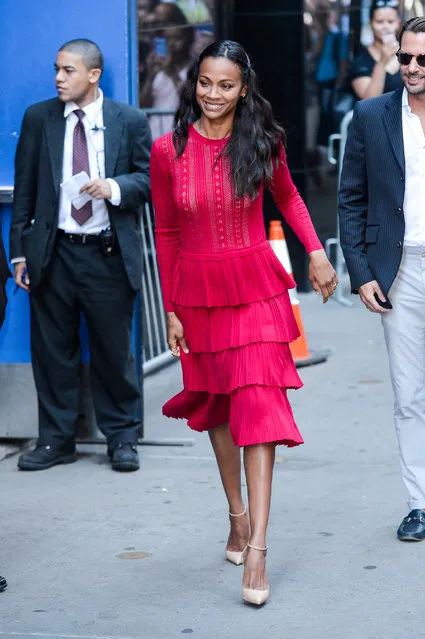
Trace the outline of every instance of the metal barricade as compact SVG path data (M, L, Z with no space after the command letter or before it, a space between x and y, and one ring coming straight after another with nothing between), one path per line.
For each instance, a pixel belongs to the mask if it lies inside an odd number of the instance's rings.
M146 115L151 125L152 134L154 139L171 131L173 127L173 121L175 113L175 110L168 110L152 108L144 108L140 110L142 110Z
M143 283L141 293L143 302L142 307L143 357L143 371L145 375L153 372L167 363L171 362L173 358L167 344L166 333L166 320L163 306L154 235L153 207L146 203L142 211L141 230L143 257Z
M166 335L166 319L162 301L162 295L158 270L154 234L154 214L152 205L146 204L142 211L141 229L144 273L142 291L141 290L142 302L143 360L143 371L144 375L150 374L173 360L167 344ZM170 120L174 117L175 111L151 108L141 109L146 115L150 124L154 139L170 131Z
M344 295L343 278L346 272L346 267L344 258L340 243L340 235L338 215L337 213L336 226L336 237L330 238L325 242L325 249L329 259L331 259L331 247L335 247L335 270L340 284L332 298L342 305L350 307L354 304ZM328 148L328 161L334 165L338 164L338 188L339 188L344 152L347 139L348 128L353 116L353 112L349 111L344 117L341 123L340 132L329 137ZM336 147L337 141L339 149L336 153Z

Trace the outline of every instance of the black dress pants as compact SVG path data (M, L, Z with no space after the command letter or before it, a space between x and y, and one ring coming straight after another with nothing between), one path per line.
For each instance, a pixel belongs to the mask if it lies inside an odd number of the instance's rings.
M129 285L121 254L117 246L107 258L102 253L100 244L77 244L62 236L58 236L48 274L30 295L31 309L31 345L33 372L38 396L39 422L39 443L43 445L66 446L73 443L77 419L80 411L81 363L79 336L80 314L84 313L88 329L90 357L90 382L97 423L111 448L121 443L135 443L140 425L140 396L134 359L131 349L132 319L136 293Z

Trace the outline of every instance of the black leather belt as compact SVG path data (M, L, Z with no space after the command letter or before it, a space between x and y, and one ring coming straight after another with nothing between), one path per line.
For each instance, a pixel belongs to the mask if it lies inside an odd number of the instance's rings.
M57 229L57 234L58 238L64 238L71 243L78 244L100 244L100 236L97 234L89 234L67 233L61 229Z

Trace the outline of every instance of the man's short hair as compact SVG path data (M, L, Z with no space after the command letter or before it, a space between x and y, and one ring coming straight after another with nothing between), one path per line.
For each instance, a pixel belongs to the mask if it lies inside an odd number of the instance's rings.
M90 40L86 39L74 39L61 46L58 52L64 51L81 56L85 65L88 70L95 69L100 69L103 71L104 62L102 53L97 44Z
M407 21L402 27L399 33L399 44L401 45L402 38L405 32L409 32L417 34L418 33L425 33L425 17L415 17Z

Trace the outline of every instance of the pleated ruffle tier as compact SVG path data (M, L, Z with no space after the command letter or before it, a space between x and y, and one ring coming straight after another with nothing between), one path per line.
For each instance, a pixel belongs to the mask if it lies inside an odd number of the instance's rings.
M169 417L186 419L189 427L194 431L203 432L228 423L234 444L241 447L263 443L273 443L290 447L294 447L303 443L303 438L295 423L289 401L285 390L274 387L251 386L239 389L230 394L221 395L208 393L193 392L185 390L175 396L164 405L163 414Z
M293 279L284 269L272 249L269 242L266 241L253 247L219 253L209 254L180 252L174 275L171 296L171 301L175 304L188 307L208 307L237 306L274 297L295 286Z
M235 446L243 446L272 442L293 447L304 442L295 423L286 391L302 387L288 344L299 336L287 289L294 287L294 283L275 256L268 241L248 249L209 255L181 253L174 276L172 299L176 313L184 328L190 354L181 354L184 390L166 403L163 408L164 416L187 419L190 429L204 431L228 422Z
M293 341L299 337L299 330L293 314L288 292L284 291L275 297L237 306L195 307L188 307L175 304L174 309L184 327L187 342L191 353L213 353L254 343L271 342L288 343Z

